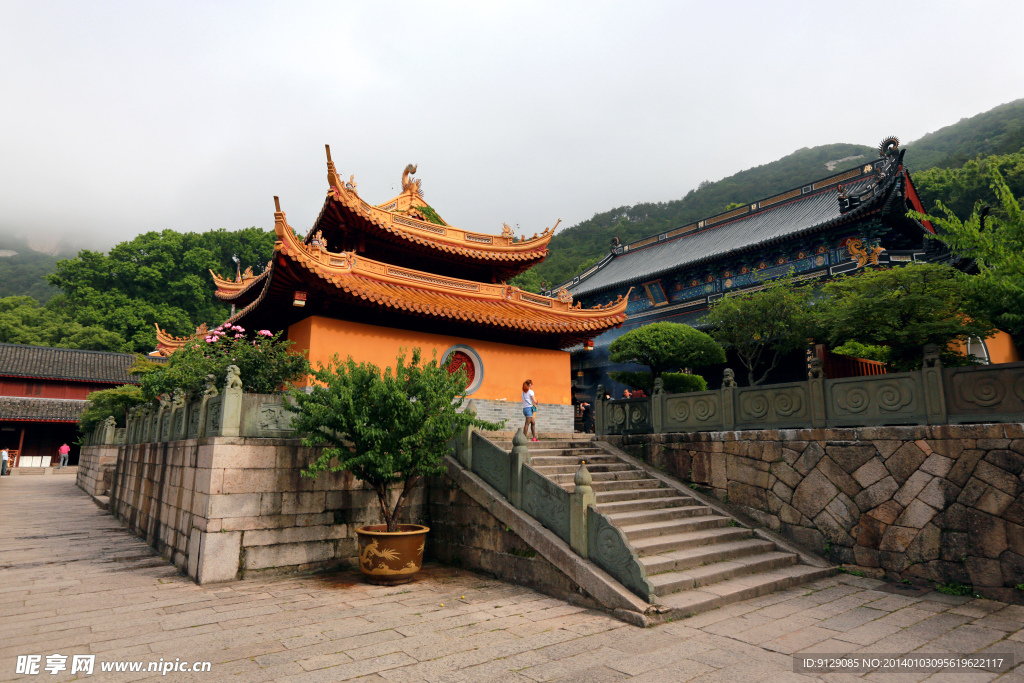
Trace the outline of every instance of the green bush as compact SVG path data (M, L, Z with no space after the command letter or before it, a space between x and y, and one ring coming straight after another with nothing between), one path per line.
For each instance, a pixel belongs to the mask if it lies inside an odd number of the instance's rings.
M887 363L889 359L891 352L888 346L862 344L855 341L848 341L840 346L830 349L832 353L851 357Z
M698 391L706 391L708 387L705 378L699 375L680 373L666 373L661 376L664 382L664 390L668 393L686 393Z
M394 368L381 369L365 362L356 364L351 356L343 362L336 354L325 368L322 364L311 373L315 381L309 394L299 388L291 391L296 405L285 405L296 414L292 424L294 429L307 435L302 442L309 447L324 446L319 456L302 471L303 476L314 478L323 472L349 471L375 490L388 531L397 531L399 514L419 478L444 472L443 459L449 450L448 442L472 425L493 431L502 425L477 419L471 412L458 412L465 399L466 376L464 371L450 373L434 359L421 364L421 350L416 348L408 365L404 354L398 357ZM389 486L402 483L402 491L392 507L389 503Z
M108 417L113 415L119 428L126 426L126 414L129 409L146 402L141 387L134 385L122 385L114 388L91 392L88 396L89 404L79 418L78 423L80 432L87 434Z
M665 373L661 375L664 383L664 390L668 393L685 393L695 391L707 391L707 382L702 376L683 373ZM642 389L649 395L653 392L654 380L653 376L650 372L628 371L612 371L608 373L613 380L630 387Z
M289 351L294 342L280 339L282 333L272 333L263 329L250 338L241 326L221 325L204 338L194 339L173 353L165 366L136 368L145 398L151 400L180 388L193 397L201 393L207 374L217 377L218 386L222 389L228 365L236 365L239 369L244 391L248 393L270 394L280 391L289 383L301 378L309 372L309 362L302 356Z
M658 322L639 327L628 332L612 342L609 348L611 362L617 363L634 363L648 366L654 378L671 370L681 368L697 368L724 363L726 359L722 347L708 335L684 324L667 322Z

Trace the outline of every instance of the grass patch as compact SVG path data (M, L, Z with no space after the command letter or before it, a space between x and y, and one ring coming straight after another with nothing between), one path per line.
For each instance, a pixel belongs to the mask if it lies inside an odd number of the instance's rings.
M972 591L972 587L957 583L958 582L952 582L947 584L936 584L934 588L937 592L948 595L959 596L970 595Z

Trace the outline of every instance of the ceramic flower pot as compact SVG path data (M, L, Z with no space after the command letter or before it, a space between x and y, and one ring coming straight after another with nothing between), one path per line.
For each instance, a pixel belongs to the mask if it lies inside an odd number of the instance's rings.
M357 528L360 569L370 583L381 585L394 585L409 582L421 568L426 535L429 531L429 527L415 524L400 524L398 532L388 532L386 524L365 526Z

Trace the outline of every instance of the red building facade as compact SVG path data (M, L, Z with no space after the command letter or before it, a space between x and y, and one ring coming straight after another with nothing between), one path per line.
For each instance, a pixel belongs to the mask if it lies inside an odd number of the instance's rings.
M42 467L55 465L59 462L58 449L65 442L72 447L69 464L77 463L78 447L74 443L77 438L77 420L85 408L87 395L94 391L137 382L126 370L134 363L135 355L10 344L0 344L0 448L7 448L11 455L12 467Z

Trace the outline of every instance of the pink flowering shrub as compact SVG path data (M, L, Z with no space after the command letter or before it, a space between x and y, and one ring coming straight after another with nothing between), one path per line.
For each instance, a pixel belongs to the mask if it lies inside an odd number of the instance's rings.
M282 333L275 334L267 330L261 330L249 337L241 325L221 325L202 338L195 339L177 350L170 358L167 364L139 377L144 395L149 401L180 387L194 398L201 392L207 375L212 374L216 377L218 389L223 387L227 366L238 365L245 393L277 393L286 389L290 383L308 374L309 364L305 357L289 349L294 342L280 339Z

